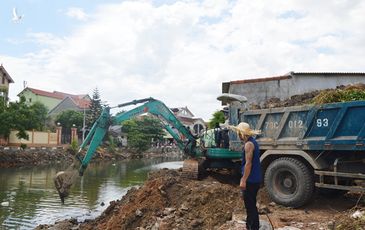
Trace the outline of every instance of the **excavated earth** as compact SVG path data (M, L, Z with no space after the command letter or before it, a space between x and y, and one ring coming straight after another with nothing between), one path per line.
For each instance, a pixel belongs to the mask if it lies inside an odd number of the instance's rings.
M79 223L74 219L61 221L51 225L40 225L35 229L84 229L88 230L101 229L134 229L145 230L196 229L217 229L221 230L232 229L246 229L244 224L245 212L238 185L239 177L228 171L210 171L199 180L189 180L181 177L181 170L173 170L164 169L151 173L147 181L139 188L132 189L123 197L119 200L112 201L107 208L98 218ZM298 209L284 207L271 202L263 187L258 194L258 205L261 219L273 225L274 229L365 229L365 218L361 216L354 220L350 215L356 211L363 209L362 197L358 194L350 194L337 198L331 198L324 196L316 195L310 204Z
M365 84L361 83L355 83L357 84L342 85L338 86L334 89L328 88L330 89L316 90L302 94L294 95L289 98L284 100L279 100L281 99L275 97L267 99L262 105L254 104L250 104L250 109L262 109L283 107L296 106L312 104L319 104L337 102L346 101L346 98L341 98L341 94L352 94L358 92L365 92ZM347 100L359 100L359 98L356 99L348 96ZM364 98L361 99L364 100Z

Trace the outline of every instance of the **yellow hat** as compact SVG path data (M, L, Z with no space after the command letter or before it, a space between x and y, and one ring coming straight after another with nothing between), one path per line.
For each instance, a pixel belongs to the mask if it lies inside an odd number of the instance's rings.
M240 134L246 136L252 136L256 135L261 134L261 131L259 130L255 130L251 129L249 124L244 122L240 122L237 126L231 126L227 127L237 132L237 134Z

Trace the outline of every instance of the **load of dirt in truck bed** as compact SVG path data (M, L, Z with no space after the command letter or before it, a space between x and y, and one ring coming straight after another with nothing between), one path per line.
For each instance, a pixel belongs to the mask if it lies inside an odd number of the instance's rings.
M298 95L294 95L289 98L285 100L281 100L278 98L271 98L266 101L262 106L253 104L250 105L251 109L257 109L285 107L312 104L321 104L339 102L352 101L361 100L365 100L365 84L361 83L356 83L358 84L353 84L344 86L344 85L339 86L334 89L317 90L310 92Z
M52 226L44 225L38 226L37 229L139 229L158 229L162 230L167 229L245 229L244 220L245 212L238 185L239 177L232 175L229 170L212 171L200 180L189 180L181 177L181 170L170 170L164 169L151 173L147 181L139 188L132 189L120 200L112 201L105 211L98 218L81 223L73 219L59 222ZM365 229L365 216L361 209L361 202L359 202L359 196L349 195L337 198L330 198L317 195L309 205L296 209L284 207L271 202L265 190L261 189L258 196L258 205L261 219L273 224L274 228L278 229L288 226L299 229L351 229L352 222ZM362 215L355 221L350 215L356 211L353 207L357 205Z

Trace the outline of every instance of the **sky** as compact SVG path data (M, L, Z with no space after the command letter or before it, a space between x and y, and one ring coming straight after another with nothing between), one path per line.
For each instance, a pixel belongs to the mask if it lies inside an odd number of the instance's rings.
M188 107L196 117L200 117L207 121L211 118L213 113L222 108L217 98L222 92L222 83L230 81L283 75L291 71L298 72L365 72L365 1L357 0L336 0L326 1L310 0L302 1L288 0L284 1L244 0L231 1L225 0L176 1L168 0L135 0L131 1L111 0L64 0L60 1L38 0L0 0L0 62L15 82L11 84L9 92L11 101L17 100L17 94L26 86L47 91L60 91L73 94L92 94L95 89L99 90L101 100L111 106L137 99L152 97L160 100L170 107ZM24 17L18 22L12 21L13 7Z

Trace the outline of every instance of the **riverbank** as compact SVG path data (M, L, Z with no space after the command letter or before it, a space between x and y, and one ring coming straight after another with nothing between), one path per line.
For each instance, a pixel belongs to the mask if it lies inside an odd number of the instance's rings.
M150 230L155 229L165 230L170 229L217 229L221 230L236 229L245 229L244 221L245 213L238 186L239 178L234 176L228 171L211 171L200 180L189 180L181 177L181 170L171 170L163 169L150 174L147 181L139 188L132 189L124 196L117 200L110 202L109 206L98 218L79 223L75 220L65 220L52 225L39 225L36 230L45 229L128 229ZM359 194L350 194L337 198L332 198L316 195L311 203L303 207L296 209L289 208L274 204L269 200L265 190L261 189L258 198L260 219L272 223L275 229L289 229L311 229L361 229L365 227L365 219L363 213L356 218L350 217L357 210L361 211L365 208Z
M29 166L42 165L52 164L57 163L65 163L72 162L75 158L74 153L68 148L70 147L61 146L59 147L44 147L30 148L22 149L18 147L0 147L0 168L8 168ZM114 152L112 153L105 148L99 148L95 153L93 157L93 161L108 160L118 160L138 158L146 158L166 156L166 157L177 156L182 156L181 151L175 148L169 147L171 148L152 148L148 151L140 155L135 154L123 148L116 148ZM83 151L82 154L86 154Z

